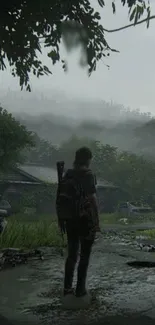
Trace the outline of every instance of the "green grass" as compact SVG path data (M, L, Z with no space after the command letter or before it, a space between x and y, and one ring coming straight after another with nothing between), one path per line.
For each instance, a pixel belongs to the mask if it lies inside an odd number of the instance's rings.
M114 224L121 224L125 225L124 220L125 219L127 219L127 225L143 223L151 222L155 222L155 213L144 215L135 215L129 216L117 213L114 213L110 214L104 214L100 216L101 224L107 225Z
M0 248L12 247L21 248L35 248L43 246L49 246L62 247L63 243L62 238L58 229L56 217L52 216L41 215L35 216L29 216L18 214L19 215L11 216L8 220L8 225L6 229L2 235L0 235ZM124 224L123 221L119 221L124 217L116 213L112 214L104 214L100 216L100 223L102 228L104 225L119 224ZM154 214L150 216L136 217L136 216L128 219L129 224L142 222L151 221L155 220ZM155 236L155 230L146 230L142 235L147 235L153 239Z
M17 214L18 215L11 216L8 220L8 224L6 229L3 234L0 235L0 248L12 247L17 248L34 248L46 246L50 247L54 246L55 247L63 247L63 241L57 225L56 217L43 215L33 216L28 216ZM103 223L104 218L101 218L101 222Z
M100 217L100 221L101 225L105 225L116 224L122 224L122 221L119 220L122 218L118 213L110 213L112 214L108 213L110 214L102 214Z
M144 223L151 222L151 223L155 223L155 213L148 214L142 215L133 215L128 217L128 216L121 214L117 213L114 213L110 214L103 214L101 217L101 223L104 224L123 224L125 225L123 221L124 218L127 219L127 223L128 225Z
M56 222L50 222L46 220L42 221L33 221L29 222L25 221L11 220L11 218L6 229L2 235L0 235L0 248L12 247L21 248L36 248L42 246L54 246L61 247L63 243L62 244L62 239L57 226Z
M150 239L155 239L155 229L147 229L149 230L139 231L138 230L137 234L140 235L148 237Z

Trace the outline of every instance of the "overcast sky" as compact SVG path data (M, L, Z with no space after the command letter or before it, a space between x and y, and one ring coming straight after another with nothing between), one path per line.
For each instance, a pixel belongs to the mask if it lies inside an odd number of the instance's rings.
M107 100L112 100L133 108L139 108L144 111L150 111L155 115L155 20L152 20L148 30L145 24L123 31L111 34L106 34L107 39L111 47L118 49L120 53L113 53L109 59L104 62L110 65L109 71L102 61L99 63L97 69L89 79L87 76L86 70L82 70L77 63L79 59L79 53L74 53L71 57L67 57L69 64L69 71L66 75L58 63L54 68L45 54L43 60L53 71L53 75L48 77L46 76L39 79L32 77L31 81L32 91L36 93L39 91L46 95L50 96L50 92L56 90L61 90L69 98L97 98ZM116 28L128 23L128 19L127 10L117 4L117 14L113 16L110 4L102 9L96 5L96 8L100 10L104 27L109 29ZM0 73L0 85L1 93L8 88L19 91L18 81L9 74L9 71ZM155 1L152 0L152 13L155 14ZM61 53L63 58L67 55L63 47ZM116 4L121 1L116 0ZM107 3L112 1L106 0ZM92 3L96 2L93 0Z

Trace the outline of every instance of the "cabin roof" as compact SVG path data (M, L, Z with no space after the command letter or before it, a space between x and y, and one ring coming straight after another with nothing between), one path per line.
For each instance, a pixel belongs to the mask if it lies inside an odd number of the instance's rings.
M17 184L34 184L38 185L44 183L57 183L57 170L53 168L49 167L41 166L30 164L27 164L23 165L19 165L18 168L12 168L7 172L0 172L0 182L5 182ZM98 180L97 183L97 187L98 189L105 188L117 188L114 184L105 180Z
M6 171L0 171L0 182L3 183L3 182L12 183L20 184L24 183L31 184L31 183L40 184L40 180L32 175L30 175L23 170L19 168L15 167L13 167Z
M38 180L42 182L51 183L57 183L57 173L56 169L48 167L43 166L29 165L21 165L20 168L21 171L25 173L31 177L35 178L38 182Z

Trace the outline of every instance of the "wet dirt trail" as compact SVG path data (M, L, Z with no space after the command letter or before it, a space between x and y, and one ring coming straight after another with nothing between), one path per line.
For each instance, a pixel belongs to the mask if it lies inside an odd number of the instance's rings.
M45 261L39 261L35 260L29 264L5 271L0 271L0 313L13 321L13 324L44 324L93 324L101 324L103 319L105 324L120 324L126 322L123 317L133 314L136 317L142 318L141 324L145 324L145 317L151 317L150 324L154 324L155 314L155 268L150 268L136 269L128 266L126 262L134 260L150 260L155 262L155 253L149 253L140 251L134 239L130 236L121 234L119 235L107 232L94 246L89 269L88 280L88 286L93 298L93 302L88 310L70 312L62 310L61 305L64 265L64 258L53 249L45 249ZM135 323L138 324L137 318ZM150 320L147 320L148 325Z

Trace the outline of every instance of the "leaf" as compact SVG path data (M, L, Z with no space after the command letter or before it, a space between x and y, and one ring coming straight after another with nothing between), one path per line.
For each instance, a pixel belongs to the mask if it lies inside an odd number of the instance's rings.
M126 1L127 0L121 0L123 7L125 5Z
M147 19L148 17L147 22L147 28L149 28L150 22L150 17L151 11L150 13L150 8L148 6L147 11L148 12Z
M130 20L131 22L134 18L135 14L137 10L137 8L135 7L132 12L130 16Z
M104 0L98 0L99 5L102 7L106 6L105 5L105 4Z
M28 84L26 88L27 91L31 92L31 88L29 84Z
M94 18L98 20L102 19L101 18L99 13L97 12L94 13Z
M113 14L117 13L116 12L116 7L114 1L112 3Z
M58 53L54 50L52 50L52 51L48 53L48 58L49 56L52 60L53 64L54 64L58 61L60 57L59 58L59 53Z
M136 25L138 20L139 11L137 10L136 9L136 13L134 21L134 25Z

